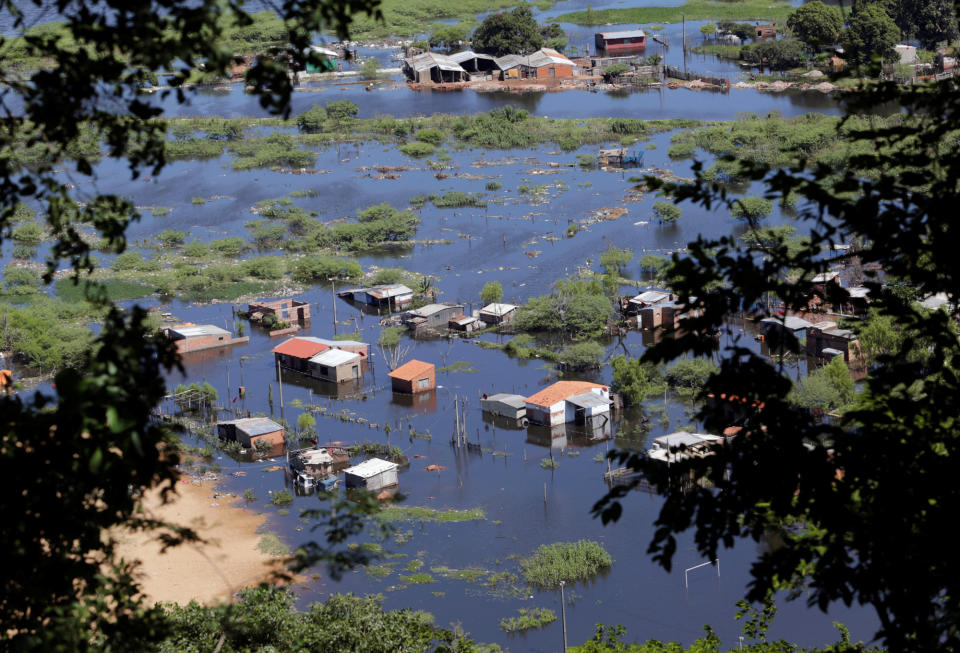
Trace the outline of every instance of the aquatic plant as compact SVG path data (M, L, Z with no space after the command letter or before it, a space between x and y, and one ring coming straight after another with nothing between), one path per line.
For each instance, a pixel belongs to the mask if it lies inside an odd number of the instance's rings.
M559 468L559 463L555 459L551 458L542 458L539 462L540 467L544 469L553 470Z
M400 576L399 579L403 582L409 585L416 585L429 584L435 582L435 580L429 573L419 573L405 576Z
M283 506L291 504L294 499L293 494L287 488L273 493L271 500L271 503L276 506Z
M601 543L589 540L582 540L575 542L559 542L547 545L541 545L531 556L521 559L520 566L524 580L531 585L549 589L558 587L560 581L571 582L586 580L594 576L604 569L609 568L614 561Z
M416 522L437 522L446 523L482 520L486 519L485 511L481 508L475 508L460 510L453 509L441 510L425 506L414 506L392 505L381 509L376 515L377 520L389 523Z
M528 609L520 608L517 616L501 619L499 623L500 629L506 632L518 632L542 627L551 623L557 619L556 615L552 610L545 608L532 608Z
M265 554L275 557L281 557L289 555L290 551L289 547L271 530L262 534L258 545L258 549Z

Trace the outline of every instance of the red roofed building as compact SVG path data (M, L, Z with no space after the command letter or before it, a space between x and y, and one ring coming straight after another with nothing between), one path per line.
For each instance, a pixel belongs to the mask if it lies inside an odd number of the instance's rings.
M594 383L579 381L560 381L526 398L526 416L533 423L552 426L567 423L583 423L608 416L610 403L609 387Z
M392 388L394 392L411 393L417 393L429 391L436 387L435 378L435 365L417 360L411 360L387 374L392 380Z
M314 356L330 348L328 345L305 339L294 337L275 347L272 351L278 364L284 368L295 370L302 373L309 373L309 360Z

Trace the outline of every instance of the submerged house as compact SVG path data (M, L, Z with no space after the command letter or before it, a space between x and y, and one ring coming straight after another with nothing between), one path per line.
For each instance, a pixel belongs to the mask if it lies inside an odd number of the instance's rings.
M270 445L284 444L284 430L282 426L270 419L263 417L254 417L220 422L216 424L218 437L221 439L238 442L245 448L253 448L259 443L264 442Z
M811 322L795 316L786 316L782 318L767 317L761 320L760 325L762 331L762 335L761 339L770 340L771 344L774 348L781 347L784 342L787 335L791 335L795 338L802 344L805 340L808 327L813 326Z
M419 83L451 83L469 81L469 73L455 61L446 55L431 52L427 52L416 56L404 59L402 68L404 73L411 81Z
M488 396L484 395L480 403L482 412L492 415L517 420L524 418L526 415L526 398L521 395L505 393L498 393Z
M579 381L560 381L526 398L525 402L527 419L534 424L553 426L565 423L590 423L596 420L608 418L611 404L609 388L596 383Z
M483 327L480 321L477 317L462 315L451 318L448 322L448 328L452 330L468 333L479 330Z
M302 474L314 479L320 479L328 477L336 471L337 467L343 468L349 465L349 455L346 449L342 447L331 447L322 446L314 448L302 449L287 452L287 458L290 469L294 474Z
M641 309L659 304L676 301L679 297L665 290L655 289L649 289L631 298L627 299L622 302L622 312L627 316L637 315Z
M267 315L273 315L278 322L297 322L302 323L310 321L310 302L300 301L292 299L281 299L281 300L251 303L248 306L249 319L256 322L262 322Z
M412 303L414 291L402 284L385 284L364 288L347 289L337 292L338 296L381 309L394 310L400 310Z
M775 23L773 24L767 24L763 25L757 24L754 29L755 37L757 40L774 38L775 39L777 35L777 31Z
M595 46L597 53L607 56L613 56L630 54L646 48L646 33L640 29L595 33Z
M233 337L230 331L211 325L182 324L163 328L161 333L172 341L177 350L181 354L241 344L249 343L249 336Z
M346 489L359 488L374 491L398 485L398 464L377 458L371 458L355 466L350 467L343 471Z
M653 438L653 447L647 451L647 458L669 464L685 460L694 457L704 457L713 454L712 445L723 441L724 437L705 434L686 433L682 431Z
M413 359L387 374L392 379L392 388L394 392L412 394L426 392L436 388L435 368L433 364Z
M343 341L301 336L291 338L273 349L276 363L283 368L293 370L314 378L326 381L341 383L357 379L367 371L369 364L369 344L357 341L345 340Z
M512 304L498 303L492 303L481 308L478 314L480 319L485 323L491 325L504 324L512 322L516 314L518 307Z
M859 344L855 333L851 330L838 328L837 323L830 321L826 321L807 326L805 349L807 355L815 357L828 358L842 355L845 362L849 363L852 355L856 359L859 354Z
M421 334L431 330L437 330L446 328L450 319L464 314L464 306L459 304L434 303L409 311L402 320L405 325L416 333Z

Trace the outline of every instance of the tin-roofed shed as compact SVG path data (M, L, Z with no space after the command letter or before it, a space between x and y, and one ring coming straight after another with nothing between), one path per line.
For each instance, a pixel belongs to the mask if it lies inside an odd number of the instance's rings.
M404 60L403 65L403 71L411 81L421 83L447 83L467 81L469 74L459 64L445 55L431 52L427 52Z
M496 58L491 55L475 52L468 50L450 55L450 59L458 64L472 75L477 75L481 76L492 75L499 76L501 70L497 64Z
M281 425L265 417L256 417L225 421L217 423L217 433L219 438L238 442L245 448L252 448L262 441L271 445L284 444L284 430Z
M361 365L361 356L355 353L338 349L327 348L309 359L309 373L313 378L338 383L358 380L363 372Z
M501 324L510 323L516 315L517 305L502 303L491 303L480 309L479 316L482 321L488 324Z
M357 465L344 470L345 488L360 488L372 491L376 491L398 485L398 464L377 458L371 458Z
M526 417L526 398L520 395L505 393L497 393L488 397L484 397L481 401L481 411L494 415L514 419L520 419Z
M183 324L167 327L162 330L165 336L171 340L179 353L185 353L229 346L236 344L244 344L250 341L248 336L238 337L233 337L230 332L212 325Z
M595 33L595 47L598 54L609 56L623 55L645 49L646 43L646 35L644 31L638 29Z

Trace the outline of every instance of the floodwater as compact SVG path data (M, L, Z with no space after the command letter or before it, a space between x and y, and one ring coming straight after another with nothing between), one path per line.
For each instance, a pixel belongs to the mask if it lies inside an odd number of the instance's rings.
M432 567L519 573L517 558L548 542L599 539L615 559L610 572L567 588L567 632L571 645L587 640L598 623L627 625L629 639L695 640L709 623L731 648L740 633L733 614L749 580L749 568L765 545L746 541L719 553L719 566L683 571L704 562L688 538L682 538L670 573L653 564L646 552L661 499L640 491L629 494L621 522L604 528L589 510L607 489L601 477L606 463L595 460L613 446L643 450L650 438L696 424L691 405L672 394L647 401L648 424L636 410L617 416L608 431L517 429L484 422L479 409L479 395L501 392L531 393L558 378L553 366L537 359L518 360L463 339L408 340L414 357L443 367L458 363L467 371L437 373L438 390L413 399L392 394L383 357L374 350L372 369L359 386L323 384L286 371L279 380L271 351L281 341L249 327L250 344L186 357L184 376L170 375L169 384L206 381L215 386L225 409L274 415L295 424L304 404L319 405L328 416L316 418L320 441L373 441L400 446L411 461L400 474L400 489L409 505L449 509L483 508L486 519L460 523L399 524L400 537L386 540L385 550L407 556L381 561L396 564L383 579L355 570L336 583L323 576L299 591L303 603L337 592L384 593L386 607L424 609L434 614L438 625L458 623L478 641L496 642L513 651L558 651L562 641L559 621L525 635L506 635L497 624L520 608L547 607L560 614L559 595L519 586L518 591L441 577ZM629 248L637 255L675 251L700 234L713 238L742 228L724 212L683 204L684 216L673 226L659 226L651 216L652 195L632 196L630 176L665 171L689 177L690 162L668 159L669 132L652 137L642 169L616 172L571 167L578 153L596 153L594 144L566 154L549 145L522 151L454 150L447 178L389 147L373 143L319 150L315 167L330 173L293 175L267 170L233 172L229 158L171 163L159 177L130 180L125 167L112 161L99 165L96 180L77 185L78 198L97 192L119 193L141 206L170 206L171 214L154 219L148 211L128 232L135 248L163 229L182 229L201 241L243 234L253 203L307 189L318 194L292 200L325 220L350 216L379 201L406 208L411 196L457 190L483 194L487 208L437 209L428 203L420 212L419 241L450 241L384 250L358 257L364 266L397 266L435 277L440 299L478 308L480 290L487 281L501 281L507 301L518 303L549 291L551 284L585 266L596 270L600 253L610 244ZM836 115L842 110L832 98L814 93L767 94L736 90L726 93L663 89L623 95L581 92L528 94L414 93L403 87L367 92L354 85L314 84L294 97L294 113L333 99L351 99L361 107L361 116L480 112L509 103L549 117L627 116L638 118L734 119L739 112L798 114L814 111ZM293 547L320 535L299 519L300 510L324 506L318 496L297 496L286 515L269 503L270 494L290 485L283 472L262 471L284 459L240 463L218 452L225 490L239 495L252 488L257 496L250 508L268 513L267 526ZM869 640L878 623L868 610L838 606L823 614L801 602L782 602L770 634L806 647L834 640L833 620L847 623L855 639ZM377 318L334 296L330 286L316 286L298 296L310 302L314 319L302 334L324 337L346 332L373 344L380 330ZM168 115L262 116L255 98L233 85L227 92L198 92L186 108L164 103ZM234 328L233 303L198 305L176 301L162 307L182 320ZM459 452L450 446L454 397L467 398L467 434L482 452ZM642 354L648 336L635 331L606 343L608 353ZM419 559L435 583L404 586L405 564ZM373 165L408 165L399 179L374 179ZM628 213L614 220L591 221L597 209L623 207ZM610 368L576 377L610 383ZM751 328L732 323L731 331L752 343ZM792 219L778 210L767 222L780 225ZM552 454L560 466L548 471L539 462ZM584 224L573 238L565 236L571 221ZM486 191L487 181L500 181L502 189ZM543 185L539 197L520 190ZM635 261L625 276L641 277ZM377 427L340 418L363 417ZM11 245L4 243L2 260L9 261ZM441 472L425 472L430 463L445 467ZM563 11L577 7L575 0L564 0ZM192 197L214 198L195 206Z

